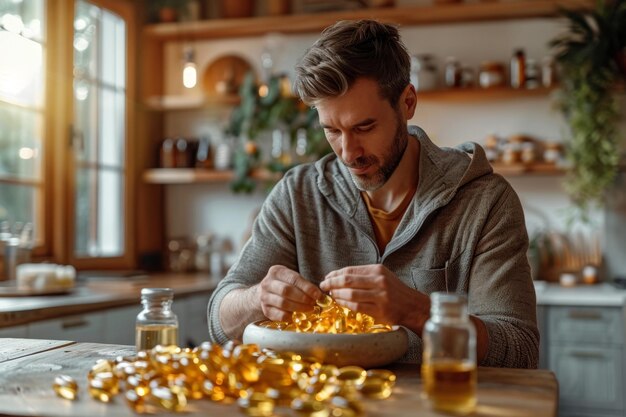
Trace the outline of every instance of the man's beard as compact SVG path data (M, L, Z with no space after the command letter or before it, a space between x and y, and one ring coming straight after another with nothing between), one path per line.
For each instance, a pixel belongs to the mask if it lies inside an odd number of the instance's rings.
M375 191L382 187L390 178L399 164L406 148L408 141L406 128L399 117L397 119L397 126L389 152L383 155L381 164L379 158L373 155L360 157L351 164L346 164L343 160L342 163L349 168L361 168L373 165L378 165L379 169L375 172L366 176L363 175L359 176L350 171L351 178L356 187L362 191Z

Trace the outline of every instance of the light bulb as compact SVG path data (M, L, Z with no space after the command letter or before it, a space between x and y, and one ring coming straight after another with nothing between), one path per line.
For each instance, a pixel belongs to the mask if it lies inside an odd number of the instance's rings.
M188 88L192 88L196 86L197 80L197 70L194 58L194 50L191 48L187 48L184 52L183 82L184 87Z
M187 88L192 88L196 86L197 80L197 73L196 64L193 62L185 62L183 70L183 85Z

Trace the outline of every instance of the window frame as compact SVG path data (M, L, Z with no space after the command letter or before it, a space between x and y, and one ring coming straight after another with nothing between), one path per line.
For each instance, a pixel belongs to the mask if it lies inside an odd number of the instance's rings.
M45 151L43 173L53 181L45 181L43 199L48 209L44 209L45 227L45 238L42 245L33 254L42 259L49 259L59 263L74 265L78 270L91 269L130 269L136 266L135 230L136 184L135 153L136 149L133 139L135 130L136 24L136 9L130 2L119 0L86 0L91 4L108 10L123 18L127 25L126 90L126 113L123 194L123 210L125 218L123 230L124 253L119 257L76 257L74 252L75 238L75 177L77 166L74 158L73 137L74 105L73 72L74 54L73 45L75 0L62 0L57 2L47 2L47 45L46 109L50 109L45 116L47 131L52 133L44 137Z

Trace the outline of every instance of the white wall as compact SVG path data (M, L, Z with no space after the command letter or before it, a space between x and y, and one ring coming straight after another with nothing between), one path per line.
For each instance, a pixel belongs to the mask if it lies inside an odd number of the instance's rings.
M567 128L551 97L532 97L502 100L454 103L444 102L435 103L429 102L419 103L413 123L421 125L436 143L442 146L452 146L468 140L482 143L485 136L491 133L507 136L513 134L525 133L549 140L563 141L567 136ZM539 61L549 53L547 42L563 29L562 22L556 19L526 19L496 22L438 25L402 28L402 35L410 53L434 53L441 72L445 56L452 55L476 69L482 61L493 60L508 62L514 48L523 47L527 56ZM192 185L188 186L167 186L167 232L169 236L189 235L210 231L231 236L237 245L247 225L250 212L262 202L262 192L251 196L233 196L226 185ZM565 228L564 210L570 204L559 183L563 177L511 177L510 181L519 194L526 211L527 222L530 230L547 227ZM209 62L224 54L235 53L245 57L259 72L260 66L259 56L268 38L259 37L211 41L204 41L192 44L196 48L199 68L199 80ZM209 132L215 137L227 123L227 112L171 113L167 116L167 134L196 135ZM276 55L276 70L292 74L294 64L308 46L316 39L316 35L291 35L278 38L280 54ZM181 84L182 48L191 43L169 44L166 48L166 94L201 94L202 84L192 90L184 91Z

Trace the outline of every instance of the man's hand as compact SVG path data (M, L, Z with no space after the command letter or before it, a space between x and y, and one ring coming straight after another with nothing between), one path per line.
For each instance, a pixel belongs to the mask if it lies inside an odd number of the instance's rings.
M309 311L313 309L317 300L322 296L321 290L316 286L302 277L296 272L290 269L280 265L274 265L269 269L267 274L258 286L262 310L265 316L270 319L276 321L283 321L291 319L292 311Z
M407 286L393 273L384 266L379 264L348 267L328 273L319 286L324 291L331 292L333 298L340 304L353 310L371 315L379 322L390 324L404 325L420 335L424 324L429 317L430 301L428 296Z

